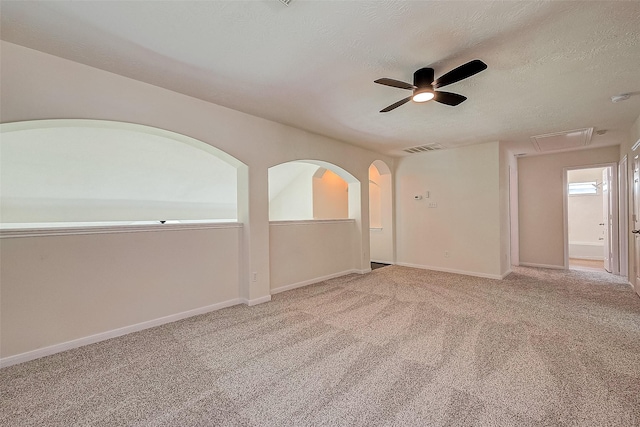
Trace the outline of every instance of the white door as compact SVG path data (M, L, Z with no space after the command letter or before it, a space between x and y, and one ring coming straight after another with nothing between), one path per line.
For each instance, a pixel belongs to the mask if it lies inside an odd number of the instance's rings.
M635 156L633 164L633 219L633 233L635 244L634 264L635 268L635 290L640 296L640 160L638 156Z
M604 269L608 272L612 273L612 250L611 246L612 226L611 201L611 168L609 166L603 170L602 177L603 210L604 234Z

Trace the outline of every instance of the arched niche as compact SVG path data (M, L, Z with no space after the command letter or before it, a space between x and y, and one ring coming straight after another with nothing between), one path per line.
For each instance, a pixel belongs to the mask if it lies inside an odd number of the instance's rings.
M49 225L58 223L73 224L95 223L110 224L157 222L222 221L236 221L238 217L238 170L243 164L232 156L206 143L181 134L138 124L97 120L40 120L1 124L0 129L2 136L2 182L1 186L3 227L10 226Z
M275 165L269 169L269 199L270 221L285 220L342 219L355 218L359 215L359 198L360 183L353 175L338 166L324 161L312 160L297 160Z
M387 164L380 160L376 160L369 166L369 202L370 236L370 257L373 262L379 262L389 264L393 263L394 259L393 240L394 242L393 213L393 187L391 171Z

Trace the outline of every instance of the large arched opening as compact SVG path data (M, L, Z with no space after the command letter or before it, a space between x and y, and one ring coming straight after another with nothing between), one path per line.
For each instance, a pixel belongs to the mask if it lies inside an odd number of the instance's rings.
M246 186L247 166L214 147L186 136L141 125L97 120L45 120L0 124L2 136L1 174L2 219L0 253L2 261L2 328L0 364L12 364L247 301L241 293L245 263L243 257L243 225L237 221L246 210L247 202L238 203L238 191L247 194Z
M114 225L193 222L193 221L236 222L238 217L238 200L237 169L242 163L214 147L189 137L160 129L126 123L95 120L44 120L2 124L1 188L3 228L20 228L58 226Z

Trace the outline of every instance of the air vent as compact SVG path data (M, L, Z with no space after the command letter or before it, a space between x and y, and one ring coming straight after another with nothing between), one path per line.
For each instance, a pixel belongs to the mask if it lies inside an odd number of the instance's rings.
M402 151L404 151L411 154L425 152L431 151L440 150L443 148L440 144L430 144L426 145L420 146L415 147L407 148Z
M583 147L590 144L594 128L587 128L541 135L530 137L535 148L539 152L549 152L569 149Z

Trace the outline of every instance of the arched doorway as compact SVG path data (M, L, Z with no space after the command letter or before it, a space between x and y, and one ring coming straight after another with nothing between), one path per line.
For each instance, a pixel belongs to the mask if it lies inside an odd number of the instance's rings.
M376 160L369 166L369 206L370 228L370 249L372 268L383 265L394 263L394 240L392 188L392 176L389 168L382 160Z

